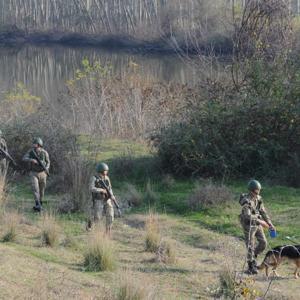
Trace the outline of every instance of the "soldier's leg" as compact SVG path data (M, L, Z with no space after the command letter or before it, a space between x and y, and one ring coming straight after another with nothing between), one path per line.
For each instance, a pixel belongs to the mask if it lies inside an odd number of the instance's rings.
M39 175L39 183L40 199L40 203L42 206L43 202L44 196L46 186L47 176L45 172L41 172Z
M254 251L255 245L255 235L257 228L256 226L245 226L247 227L243 227L244 232L245 242L247 249L247 261L248 263L254 261L255 259L255 255Z
M40 207L40 196L39 185L39 181L37 175L35 173L31 172L30 175L31 186L34 197L35 203L35 207L38 208Z
M254 251L254 253L256 257L265 250L267 246L267 242L262 226L258 226L257 230L255 234L257 241L258 242L256 247Z

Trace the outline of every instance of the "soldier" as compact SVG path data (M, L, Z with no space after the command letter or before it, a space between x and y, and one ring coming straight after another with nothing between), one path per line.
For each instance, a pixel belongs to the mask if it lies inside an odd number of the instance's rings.
M0 176L5 176L7 171L7 164L6 157L2 154L0 154ZM0 149L4 150L6 152L8 151L6 142L4 138L3 137L2 131L0 128Z
M109 169L107 164L102 162L97 165L96 170L96 175L92 176L90 184L90 190L92 194L92 199L93 203L92 210L92 218L94 222L99 222L102 216L106 216L106 232L110 237L113 222L114 218L114 213L113 202L118 209L120 215L119 206L113 194L110 180L108 174ZM89 220L87 226L87 230L91 230L92 224L92 220Z
M240 202L242 209L240 216L240 221L243 228L247 250L248 274L257 274L257 264L256 260L258 255L264 251L267 245L267 241L264 233L263 228L275 229L264 207L263 201L261 195L260 197L261 186L259 182L255 180L251 180L248 184L249 193L240 195ZM257 244L255 248L255 239L257 239Z
M40 212L42 209L43 199L46 186L47 175L49 174L50 162L49 156L47 151L43 147L43 142L41 138L35 138L33 142L33 147L23 156L23 161L29 163L30 177L32 189L34 195L35 205L33 208L36 211Z

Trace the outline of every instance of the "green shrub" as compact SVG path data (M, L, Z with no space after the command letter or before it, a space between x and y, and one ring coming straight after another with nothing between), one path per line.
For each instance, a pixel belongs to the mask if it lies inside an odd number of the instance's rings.
M128 183L126 186L126 190L124 192L123 199L127 202L129 206L137 207L141 205L143 201L143 199L142 195L137 189L134 185Z

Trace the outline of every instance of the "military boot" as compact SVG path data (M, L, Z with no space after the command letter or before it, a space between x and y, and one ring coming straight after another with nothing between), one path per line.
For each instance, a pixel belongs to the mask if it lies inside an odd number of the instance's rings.
M248 270L245 272L250 275L254 275L258 274L257 265L256 267L256 262L255 260L253 261L248 262Z

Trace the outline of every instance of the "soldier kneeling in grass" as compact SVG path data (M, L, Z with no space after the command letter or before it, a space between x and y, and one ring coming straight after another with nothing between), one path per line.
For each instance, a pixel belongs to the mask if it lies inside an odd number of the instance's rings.
M112 224L114 220L114 213L113 202L117 208L120 216L120 209L118 204L113 193L110 180L108 174L109 169L107 164L102 162L97 165L96 170L96 175L92 176L90 184L90 190L92 194L92 216L88 222L87 226L87 230L91 230L93 222L99 222L104 215L106 219L106 234L110 236L111 234Z
M240 216L240 221L243 228L247 250L248 274L258 274L256 257L265 250L267 246L267 241L264 232L263 228L275 230L275 228L270 219L265 209L263 202L261 195L260 197L261 186L259 182L255 180L251 180L248 184L249 193L242 194L239 201L242 207L242 210ZM257 239L257 245L254 244Z

